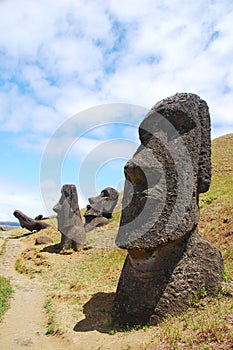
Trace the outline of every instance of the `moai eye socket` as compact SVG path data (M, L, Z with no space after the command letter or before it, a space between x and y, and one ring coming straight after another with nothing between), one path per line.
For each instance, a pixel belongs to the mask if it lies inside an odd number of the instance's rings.
M105 188L103 191L102 189L100 196L103 197L110 197L109 193Z

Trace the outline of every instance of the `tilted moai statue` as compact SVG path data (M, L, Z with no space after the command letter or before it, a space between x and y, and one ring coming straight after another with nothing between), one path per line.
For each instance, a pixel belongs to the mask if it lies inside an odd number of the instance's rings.
M112 216L112 213L117 203L119 194L118 191L111 187L107 187L101 191L100 195L94 197L88 198L89 204L86 211L84 215L86 223L85 224L85 228L86 232L93 230L94 228L108 224L109 220Z
M14 216L18 219L20 224L22 228L25 228L32 232L33 231L39 231L46 228L50 226L49 224L40 220L36 219L32 219L22 212L18 210L15 210L13 213Z
M199 211L198 204L199 194L209 189L211 179L210 144L210 118L207 104L196 95L187 93L179 93L156 104L149 112L139 127L139 133L141 144L131 160L129 160L124 169L126 178L122 205L123 207L119 231L115 243L121 248L129 250L119 281L112 311L113 319L120 324L136 325L141 324L156 324L169 314L176 314L188 308L193 298L203 287L209 295L214 295L219 285L224 266L220 251L204 238L198 231Z
M78 203L78 197L77 193L76 186L72 184L64 184L61 190L61 197L59 201L52 209L57 213L58 223L58 229L61 233L60 250L63 250L73 248L75 251L82 247L86 242L86 235L82 221Z

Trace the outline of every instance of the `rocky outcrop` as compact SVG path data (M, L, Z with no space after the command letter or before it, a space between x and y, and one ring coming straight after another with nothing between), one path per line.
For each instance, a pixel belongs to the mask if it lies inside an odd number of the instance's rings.
M203 287L209 295L214 295L217 290L223 270L223 261L220 251L205 239L198 231L199 210L198 206L199 194L208 190L211 178L210 145L210 118L207 104L195 94L181 93L161 101L152 108L139 127L139 133L141 144L131 160L125 166L125 175L126 179L122 204L123 208L119 231L115 242L120 248L127 249L128 253L118 285L112 313L115 321L121 324L156 324L169 314L177 314L189 306L194 295L197 295Z
M46 236L41 236L37 237L35 241L35 245L39 245L46 244L54 242L53 241L50 237Z

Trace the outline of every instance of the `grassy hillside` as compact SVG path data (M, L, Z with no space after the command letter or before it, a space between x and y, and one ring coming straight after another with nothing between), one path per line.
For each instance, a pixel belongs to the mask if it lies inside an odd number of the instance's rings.
M115 214L110 223L104 227L96 229L88 234L88 240L93 248L82 252L68 252L64 254L53 254L53 247L43 249L34 245L35 238L42 234L41 232L22 238L26 248L16 261L16 268L19 272L28 274L31 278L37 278L44 283L47 295L45 310L48 316L48 323L47 334L70 333L74 337L84 332L97 330L99 337L103 336L105 345L90 347L90 349L108 349L105 343L109 341L111 350L116 348L122 349L232 349L233 345L233 279L233 202L232 198L233 180L233 133L214 140L212 144L212 157L213 171L211 188L207 193L202 195L200 201L201 214L200 229L206 237L219 247L223 254L225 267L222 286L216 298L201 298L206 295L197 297L190 309L178 317L170 317L157 327L146 327L136 330L125 329L123 334L115 329L110 316L111 307L118 280L125 257L126 252L113 246L119 223L119 212ZM54 226L44 230L43 234L47 234L53 238L54 244L60 241L60 235ZM15 234L21 234L25 231L19 228ZM87 336L87 349L89 349Z

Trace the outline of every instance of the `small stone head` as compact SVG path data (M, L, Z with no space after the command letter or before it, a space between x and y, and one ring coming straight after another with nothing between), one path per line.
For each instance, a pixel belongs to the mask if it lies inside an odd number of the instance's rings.
M70 207L70 211L71 213L75 213L78 209L78 197L77 193L76 186L72 184L66 184L62 186L61 193L61 197L59 201L53 208L54 211L59 215L64 205L68 206Z
M178 239L194 228L198 223L199 216L198 201L199 193L207 191L210 184L211 174L210 151L210 119L207 104L196 95L185 93L180 93L159 102L151 109L139 127L139 133L141 144L132 159L128 161L124 169L126 179L123 200L123 209L120 227L116 241L119 247L129 249L152 249L156 247Z
M58 229L62 232L64 233L68 228L74 226L75 224L76 217L80 215L78 203L78 197L77 193L76 186L72 184L64 184L61 190L61 196L59 201L53 208L53 210L57 213L58 223Z
M87 216L91 216L95 217L102 216L108 219L112 217L112 213L117 203L118 197L118 191L111 187L107 187L101 191L100 195L99 195L95 197L88 198L89 203L91 203L87 206L87 210L84 216L87 217Z

